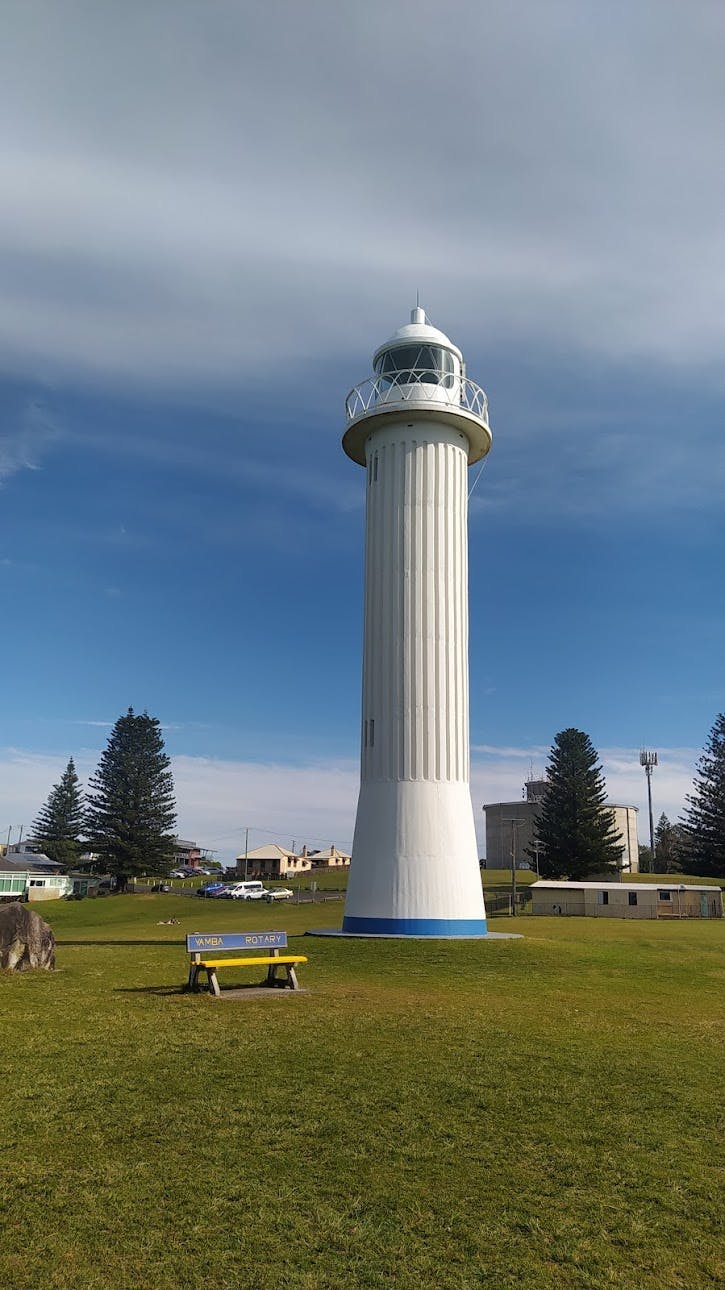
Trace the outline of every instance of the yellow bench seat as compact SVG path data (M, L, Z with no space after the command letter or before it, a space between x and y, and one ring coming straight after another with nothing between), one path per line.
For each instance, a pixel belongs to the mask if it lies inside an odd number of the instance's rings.
M295 966L309 962L307 957L302 955L281 955L274 953L270 955L259 956L204 958L194 958L191 964L188 988L192 990L198 989L198 979L200 971L204 970L207 974L209 990L217 999L221 993L216 971L229 967L252 967L259 965L267 969L266 982L267 987L277 987L285 985L294 990L299 989L295 971ZM284 981L278 977L278 969L283 969Z
M258 964L267 965L308 963L307 956L296 955L294 956L260 956L241 958L203 959L196 965L207 969L231 966L253 966Z

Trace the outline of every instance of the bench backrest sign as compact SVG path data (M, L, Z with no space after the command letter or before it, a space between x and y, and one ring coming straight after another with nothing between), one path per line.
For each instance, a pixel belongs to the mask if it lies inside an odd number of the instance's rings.
M200 953L211 950L215 951L282 948L287 947L287 934L283 931L267 931L263 932L249 933L209 934L195 933L186 936L186 949L188 953Z

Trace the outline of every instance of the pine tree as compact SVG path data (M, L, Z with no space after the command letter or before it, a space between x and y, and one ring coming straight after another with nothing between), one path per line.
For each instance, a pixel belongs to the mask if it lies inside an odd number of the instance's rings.
M605 784L595 749L586 734L573 727L556 734L547 769L547 785L535 825L535 836L540 842L539 870L541 877L580 880L594 874L618 873L622 865L622 840L615 828L613 812L607 809Z
M53 787L32 828L33 837L42 844L44 853L51 859L68 866L73 866L77 861L81 851L79 837L82 831L84 817L83 796L72 756L60 781Z
M666 814L662 812L655 831L655 863L654 870L659 873L675 873L681 871L681 855L683 847L682 830L680 826L671 824Z
M717 717L710 733L708 743L697 765L692 794L687 796L688 807L682 824L684 859L688 873L713 877L725 877L725 713L720 713Z
M173 861L174 848L172 832L176 821L173 780L158 720L145 713L137 717L131 707L116 723L91 782L85 827L92 849L103 855L111 873L116 876L119 889L123 891L130 876L167 872Z

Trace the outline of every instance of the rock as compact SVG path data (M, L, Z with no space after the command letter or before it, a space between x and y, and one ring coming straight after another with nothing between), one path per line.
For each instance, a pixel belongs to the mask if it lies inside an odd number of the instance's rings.
M33 968L52 970L55 965L55 937L53 931L37 913L18 901L0 906L0 969L23 971Z

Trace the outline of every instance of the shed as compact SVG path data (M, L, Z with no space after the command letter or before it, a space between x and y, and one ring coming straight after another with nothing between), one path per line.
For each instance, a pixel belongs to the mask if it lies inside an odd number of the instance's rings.
M579 882L540 880L531 885L532 911L534 915L552 915L647 919L670 918L721 918L723 914L723 896L719 886L606 882Z

